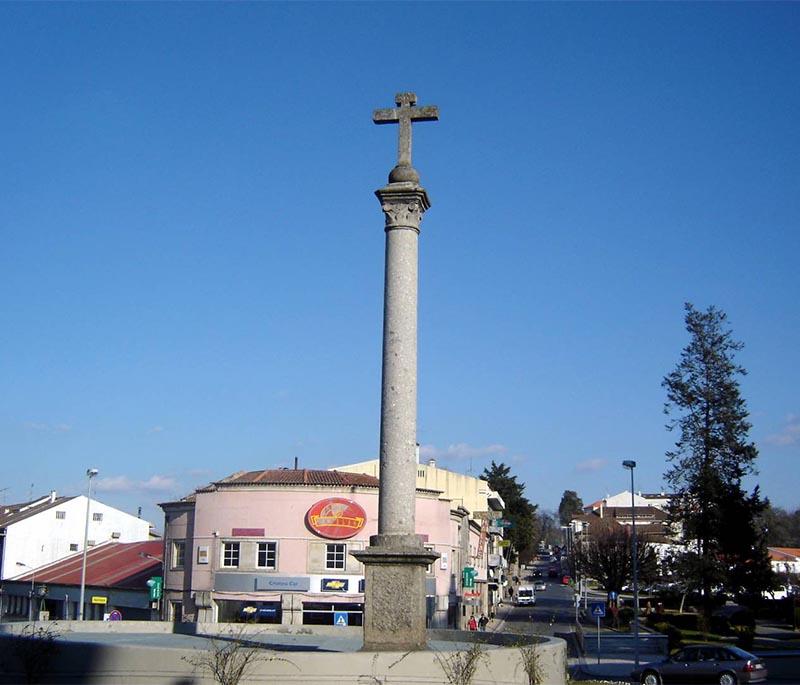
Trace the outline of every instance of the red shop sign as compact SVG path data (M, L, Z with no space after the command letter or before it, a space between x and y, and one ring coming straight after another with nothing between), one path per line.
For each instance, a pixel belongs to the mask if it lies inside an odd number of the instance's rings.
M366 522L366 511L354 501L342 498L328 498L315 503L308 511L306 515L306 522L311 530L322 537L333 539L346 539L352 537L364 527Z

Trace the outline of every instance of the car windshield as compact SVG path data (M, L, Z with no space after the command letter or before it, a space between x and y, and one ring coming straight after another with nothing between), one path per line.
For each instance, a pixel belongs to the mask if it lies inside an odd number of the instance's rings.
M530 590L519 590L518 595L520 597L531 597L532 595L532 591Z

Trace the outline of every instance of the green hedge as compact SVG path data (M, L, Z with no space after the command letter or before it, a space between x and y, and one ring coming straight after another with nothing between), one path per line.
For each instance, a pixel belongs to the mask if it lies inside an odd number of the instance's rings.
M755 629L747 625L736 625L731 626L733 634L736 636L736 642L739 647L746 650L752 649L755 635Z
M679 629L692 630L699 630L698 622L701 617L695 613L663 613L661 614L652 614L648 616L647 623L654 628L657 623L666 623Z
M679 647L683 637L682 631L670 623L666 622L657 622L652 625L653 629L660 633L668 635L668 649L671 651Z

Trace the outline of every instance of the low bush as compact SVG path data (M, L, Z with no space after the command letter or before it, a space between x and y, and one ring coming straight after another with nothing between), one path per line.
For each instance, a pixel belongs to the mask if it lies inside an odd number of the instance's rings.
M699 615L695 613L676 613L667 612L648 616L648 625L655 627L655 623L667 623L679 629L694 630L698 630L698 625Z
M682 631L670 623L666 622L657 622L651 627L658 632L667 635L668 641L668 647L670 651L679 647L683 638Z
M755 635L755 629L747 625L732 625L732 631L736 637L736 644L741 648L747 650L752 649Z
M625 627L630 625L633 619L634 611L632 607L625 606L619 610L618 615L618 623L620 627Z

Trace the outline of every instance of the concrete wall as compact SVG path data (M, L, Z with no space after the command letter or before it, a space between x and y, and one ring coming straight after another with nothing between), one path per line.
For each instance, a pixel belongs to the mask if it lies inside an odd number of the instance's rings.
M335 652L286 651L266 653L271 659L260 663L242 683L327 683L333 685L361 685L365 683L447 683L443 665L457 651L469 648L463 641L478 639L476 635L453 631L438 631L431 634L431 639L440 639L446 632L448 637L462 641L452 644L453 650L441 649L406 653ZM200 652L195 649L143 647L132 643L121 645L101 644L87 636L83 642L61 642L59 651L48 665L46 682L55 684L80 682L95 685L157 684L182 685L203 685L214 682L207 673L195 667ZM529 685L528 677L523 667L520 648L514 644L523 637L507 634L487 634L482 639L495 641L494 645L485 645L472 685L507 684ZM560 685L566 682L566 653L564 640L544 638L536 648L541 683ZM25 682L8 642L9 634L0 635L0 651L7 656L7 665L0 674L0 684ZM205 628L219 630L219 623Z

